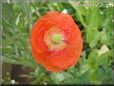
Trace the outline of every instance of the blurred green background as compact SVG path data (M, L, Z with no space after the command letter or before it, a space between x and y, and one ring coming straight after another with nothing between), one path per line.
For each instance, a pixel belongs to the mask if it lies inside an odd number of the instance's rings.
M34 0L30 1L22 0L7 0L7 2L2 3L2 64L3 62L2 69L2 84L108 84L114 84L114 57L113 52L114 42L113 44L114 38L113 28L114 20L113 18L114 14L114 3L109 1L110 2L103 0L95 0L97 1L91 0L64 0L60 1L50 0L44 0L40 1ZM41 65L37 64L34 63L31 53L31 49L30 47L29 40L30 30L35 21L43 15L49 11L54 11L65 12L71 15L74 20L79 27L81 31L83 39L83 51L80 59L77 65L73 66L66 70L62 72L56 73L52 73L45 70Z

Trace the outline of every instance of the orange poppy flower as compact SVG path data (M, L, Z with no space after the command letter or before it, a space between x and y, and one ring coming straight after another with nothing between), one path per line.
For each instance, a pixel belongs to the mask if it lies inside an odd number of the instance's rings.
M35 62L40 64L49 71L56 72L58 72L66 69L70 67L71 66L76 65L79 60L82 50L82 40L81 33L78 27L75 23L71 16L67 14L63 13L61 13L53 11L54 12L47 12L46 14L36 21L32 28L30 36L30 41L32 49L32 54L35 61Z

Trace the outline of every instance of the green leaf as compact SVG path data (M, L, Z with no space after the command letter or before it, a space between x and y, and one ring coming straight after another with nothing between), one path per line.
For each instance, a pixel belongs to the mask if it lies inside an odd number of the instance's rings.
M86 13L87 19L86 17L87 28L86 33L87 31L86 36L86 40L89 44L90 47L92 47L96 46L97 43L100 38L100 32L98 32L99 21L99 17L98 10L97 8L88 8L87 13L86 11L87 15Z
M96 46L98 41L99 41L100 37L100 32L99 32L94 28L90 29L92 28L88 28L87 30L86 39L89 44L89 45L91 48Z
M80 71L78 75L79 76L81 76L87 72L88 72L90 67L89 64L83 64L80 69Z
M111 40L110 36L108 34L105 29L101 32L101 38L100 38L100 41L102 44L110 45L110 42L111 42L112 45L112 42L110 40ZM110 41L110 42L109 42Z
M77 11L76 15L78 19L82 24L86 29L86 24L84 20L84 19L80 13L80 12Z
M98 50L97 49L93 49L88 56L88 64L89 64L91 68L93 68L97 66L96 61L98 60L96 60L98 56Z
M82 56L79 62L80 65L86 64L87 59L86 58L86 52L84 50L82 53Z
M64 81L65 80L67 80L74 77L71 75L71 74L63 72L58 72L60 73L52 73L51 75L52 81L53 79L55 83L58 84Z
M99 15L98 11L99 11L97 8L91 7L87 9L86 14L87 18L86 16L87 29L89 28L93 29L91 28L95 28L98 29L99 21Z
M96 64L102 66L109 66L110 64L109 63L109 59L112 59L110 57L111 53L112 52L108 51L102 54L96 58L97 62Z

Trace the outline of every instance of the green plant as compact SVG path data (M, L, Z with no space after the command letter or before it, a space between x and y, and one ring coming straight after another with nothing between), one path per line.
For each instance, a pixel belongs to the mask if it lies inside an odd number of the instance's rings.
M111 64L114 59L113 58L113 41L114 37L113 32L113 10L114 10L112 6L110 6L111 2L106 2L106 7L100 7L96 6L94 7L90 6L86 7L82 5L76 6L76 2L72 2L69 0L69 2L52 2L44 1L27 3L24 0L19 2L16 0L17 1L14 5L12 1L9 3L2 3L2 60L4 65L4 63L13 64L17 64L21 65L25 67L29 67L33 69L33 71L28 74L21 75L28 77L33 78L35 79L29 83L34 84L84 84L95 84L112 83L114 82L113 77L114 70L112 70L112 66ZM78 25L82 33L83 39L83 50L81 58L78 64L78 65L72 67L65 71L58 73L49 73L39 65L34 62L31 54L31 50L29 42L29 34L31 27L36 20L46 12L48 11L52 11L53 10L62 12L63 10L67 10L68 13L72 16L74 20ZM80 2L81 4L85 4L81 1Z

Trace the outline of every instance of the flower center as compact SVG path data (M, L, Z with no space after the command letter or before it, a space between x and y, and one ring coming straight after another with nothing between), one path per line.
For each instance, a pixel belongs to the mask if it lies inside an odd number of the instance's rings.
M62 38L60 34L53 34L52 38L53 42L58 43L60 43Z
M61 30L57 27L52 27L47 31L46 32L44 36L44 41L49 50L61 50L65 48L66 47L66 43L62 40L65 39L63 31L62 33Z

